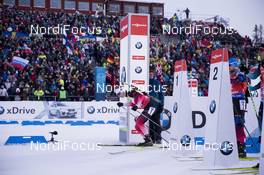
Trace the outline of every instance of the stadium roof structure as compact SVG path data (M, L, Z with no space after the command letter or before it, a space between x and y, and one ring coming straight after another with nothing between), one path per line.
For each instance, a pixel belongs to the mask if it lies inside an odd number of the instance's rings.
M164 4L156 0L147 1L129 0L131 1L123 0L84 0L42 0L36 1L32 0L24 1L20 1L0 0L0 4L8 5L11 6L15 6L19 9L26 10L49 11L63 11L69 13L73 13L77 11L83 13L94 14L97 12L101 12L108 15L124 16L128 13L145 13L149 14L153 16L164 16Z
M150 0L152 1L144 0L117 0L115 1L119 1L123 2L121 1L126 2L132 2L130 1L135 2L148 3L153 3L164 4L165 3L164 0Z

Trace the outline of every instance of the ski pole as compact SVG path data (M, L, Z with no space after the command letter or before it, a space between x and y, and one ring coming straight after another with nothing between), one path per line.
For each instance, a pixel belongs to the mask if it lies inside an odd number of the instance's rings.
M166 130L163 130L164 128L154 121L142 113L138 112L140 111L134 111L146 118L154 124L162 129L162 131L164 131L168 133L168 134L172 134L168 131Z
M157 102L160 103L162 102L158 99L154 97L150 96L147 94L143 92L138 88L132 84L131 85L125 82L123 83L129 86L129 87L133 87L135 91L141 94L141 95L145 95L151 98ZM149 118L145 115L137 111L135 112L137 112L144 116L144 117L148 119L157 126L161 128L163 132L164 131L168 133L171 134L170 132L166 130L158 124Z
M137 113L141 115L145 118L147 119L151 122L157 126L162 129L162 131L167 132L168 134L172 134L168 131L166 130L163 130L165 128L162 127L154 121L142 113L141 113L138 111L136 111ZM123 106L122 106L123 108L125 107Z
M145 127L146 127L153 132L158 135L159 135L155 130L150 128L149 126L145 125ZM165 141L165 142L169 144L169 141L168 141L164 138L161 136L161 139ZM130 113L135 119L137 118L134 114Z
M257 147L254 141L247 128L244 123L243 125L250 139L251 140L254 147L256 151L258 151L257 148Z
M245 124L245 121L243 117L241 117L241 119L243 123L243 125L249 137L252 142L253 145L256 150L256 152L257 150L258 152L257 147L252 137L247 128ZM252 146L252 145L251 144L251 146Z
M247 85L248 83L248 88L249 94L253 107L255 114L257 118L260 132L261 132L261 126L259 118L260 118L258 115L256 108L255 101L254 103L253 97L251 93L251 91L249 87L250 86L248 81Z
M243 124L243 126L245 129L249 137L252 142L253 145L255 149L257 149L256 145L248 130L246 126L245 125L245 119L241 116L239 115L241 120ZM236 108L234 112L237 113L238 111L237 112ZM252 145L251 144L251 146L252 146Z

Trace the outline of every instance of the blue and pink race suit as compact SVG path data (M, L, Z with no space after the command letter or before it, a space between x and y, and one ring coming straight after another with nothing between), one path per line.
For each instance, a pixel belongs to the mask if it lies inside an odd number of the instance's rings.
M232 96L233 102L234 116L236 128L236 133L237 141L243 144L244 144L246 137L246 135L244 129L244 125L245 121L244 117L246 109L246 102L245 100L246 96L245 96L247 88L246 76L242 73L241 72L237 72L235 73L230 75L232 88Z
M143 112L137 117L136 121L135 128L140 135L146 136L148 133L148 131L144 124L145 124L146 121L154 115L157 110L157 107L158 103L150 97L149 96L139 92L136 92L133 100L130 104L130 106L133 108L135 106L139 109L143 109Z

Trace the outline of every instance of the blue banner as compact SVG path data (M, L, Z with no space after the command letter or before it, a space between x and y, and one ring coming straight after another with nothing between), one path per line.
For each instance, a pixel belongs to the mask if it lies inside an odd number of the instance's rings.
M105 100L106 92L105 93L106 85L106 69L103 67L96 67L95 70L95 99L96 101L100 101Z
M7 37L18 38L25 37L29 37L29 34L20 32L4 32L3 31L2 36Z
M79 37L81 41L82 40L89 39L96 40L96 36L94 35L84 35L86 36L81 36Z

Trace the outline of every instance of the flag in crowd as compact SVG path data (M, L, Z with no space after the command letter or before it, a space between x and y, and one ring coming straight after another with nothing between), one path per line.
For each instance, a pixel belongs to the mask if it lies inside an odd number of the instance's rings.
M109 56L107 59L107 61L109 64L113 64L114 62L114 57L113 56Z
M29 62L29 61L23 58L16 56L14 56L12 60L12 65L16 68L20 70L22 70L26 67Z
M249 77L250 81L249 90L251 91L255 91L259 89L260 87L261 82L260 79L260 69L259 71L258 67L254 66L256 67L251 68L251 69L247 76Z

